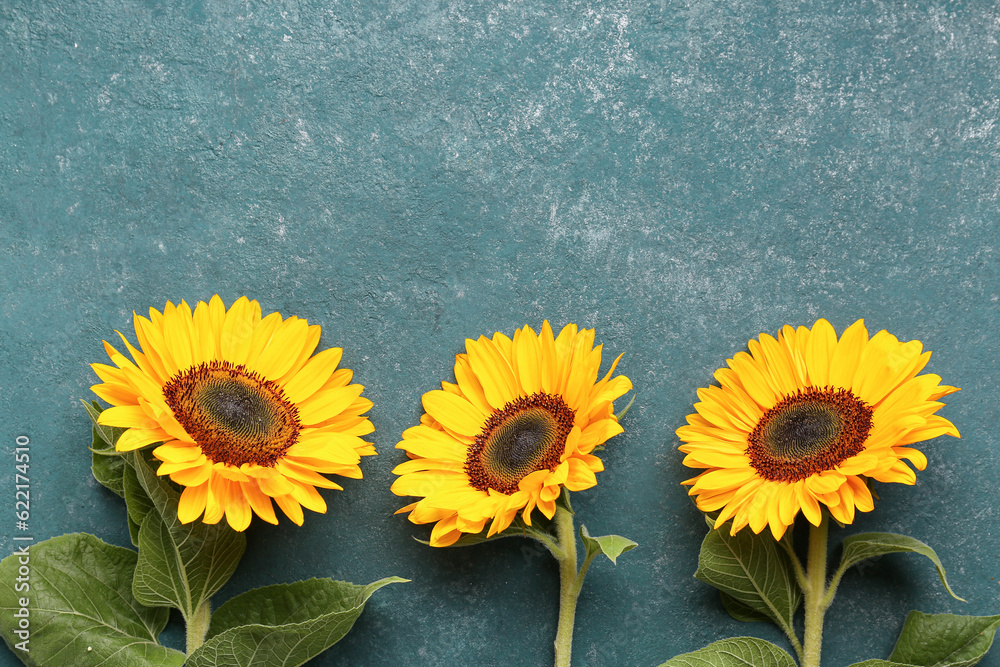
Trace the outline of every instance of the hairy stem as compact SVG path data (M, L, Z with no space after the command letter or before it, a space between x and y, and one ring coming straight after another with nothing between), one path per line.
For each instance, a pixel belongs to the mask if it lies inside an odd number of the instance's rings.
M577 572L577 553L573 514L565 508L558 506L555 518L559 546L563 554L563 558L558 558L560 573L560 607L557 633L555 641L555 667L571 667L572 639L576 606L585 571Z
M188 657L204 643L209 628L210 618L210 600L206 599L196 611L191 618L186 619L186 651Z
M805 624L803 651L801 663L802 667L820 667L820 662L824 616L829 604L826 594L827 547L829 522L824 512L820 525L810 527L806 575L807 582L804 588Z

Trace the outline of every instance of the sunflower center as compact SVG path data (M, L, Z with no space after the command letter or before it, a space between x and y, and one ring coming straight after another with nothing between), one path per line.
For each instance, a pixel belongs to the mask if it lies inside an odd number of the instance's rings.
M517 492L519 482L530 473L540 470L552 470L558 465L565 448L566 439L572 428L575 414L559 396L542 393L538 393L510 402L490 417L468 451L465 469L472 486L482 491L492 489L505 494Z
M245 463L253 463L271 467L297 439L300 427L297 408L286 399L279 385L272 381L263 379L256 373L225 361L214 361L188 369L171 379L163 388L166 402L179 422L211 461L239 466Z
M847 389L819 388L811 387L784 398L764 414L748 438L747 454L753 467L762 478L772 481L797 481L818 472L830 469L863 450L872 425L873 409Z

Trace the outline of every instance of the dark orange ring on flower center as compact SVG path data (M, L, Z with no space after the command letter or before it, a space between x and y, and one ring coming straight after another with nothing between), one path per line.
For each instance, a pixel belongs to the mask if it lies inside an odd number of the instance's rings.
M300 427L297 408L286 399L280 386L239 365L217 360L188 369L173 377L164 387L164 396L175 417L211 461L227 463L237 467L248 462L271 467L297 439Z
M811 387L784 398L765 413L749 436L746 452L752 466L762 478L772 481L796 481L825 470L829 470L845 460L863 451L872 425L873 408L846 389L820 388Z
M471 486L482 491L490 489L506 494L517 492L519 482L530 473L540 470L552 470L558 465L565 448L566 439L572 428L575 414L558 395L537 393L511 402L492 414L468 451L465 467Z

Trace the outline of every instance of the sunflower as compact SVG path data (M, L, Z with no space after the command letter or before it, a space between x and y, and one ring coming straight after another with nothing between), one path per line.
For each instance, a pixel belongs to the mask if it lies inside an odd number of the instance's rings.
M360 478L359 457L377 453L362 437L374 430L365 414L373 404L360 396L364 386L351 383L352 371L337 368L343 350L334 347L312 356L320 337L320 327L293 316L285 319L277 312L262 318L260 304L242 296L227 310L218 294L207 303L199 302L193 311L183 300L178 307L168 301L163 313L151 308L149 319L134 314L134 326L140 352L118 331L131 361L105 341L104 347L114 365L92 364L102 383L91 387L98 396L114 406L101 412L98 423L126 428L115 447L122 452L162 443L151 452L161 463L156 471L184 487L179 500L178 518L184 524L203 516L204 523L217 524L224 515L233 530L246 530L253 514L272 524L278 523L271 500L297 525L303 524L303 507L323 513L327 505L315 487L342 489L322 474Z
M595 473L604 469L600 458L592 453L596 447L623 431L613 410L613 401L632 389L626 376L611 376L621 356L598 382L602 346L594 347L594 332L569 323L556 338L547 320L538 335L528 325L515 332L512 339L497 331L492 338L466 339L466 352L455 356L455 383L442 382L442 390L429 391L421 397L425 412L420 424L407 429L396 447L405 450L411 459L394 468L399 477L391 487L396 495L423 497L396 512L410 512L409 521L419 524L435 523L430 541L433 546L449 546L464 533L480 533L490 521L488 537L507 529L519 511L528 526L535 506L551 520L562 488L577 492L596 485Z
M785 326L777 338L764 334L748 343L749 353L739 352L713 375L721 385L700 389L696 411L678 431L687 466L706 470L685 482L702 512L720 510L715 527L733 518L732 535L747 525L758 534L768 525L775 539L781 538L800 510L813 525L820 525L823 504L841 524L852 524L856 510L871 511L875 505L866 480L914 484L917 478L907 461L920 471L927 467L925 454L907 445L944 435L960 436L953 423L933 413L944 405L937 400L959 389L941 384L937 374L918 375L931 357L918 340L903 343L883 329L870 338L862 319L856 322L838 339L832 325L822 318L810 328Z

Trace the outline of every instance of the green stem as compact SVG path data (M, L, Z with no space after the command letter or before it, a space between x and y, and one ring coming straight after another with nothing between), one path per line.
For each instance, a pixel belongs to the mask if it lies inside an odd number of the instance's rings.
M830 603L826 596L827 545L829 523L824 512L819 526L811 526L810 530L806 574L807 584L804 588L805 628L801 667L820 667L820 661L824 614Z
M793 542L790 535L786 535L785 538L779 541L779 545L784 549L789 558L800 589L805 590L808 580L803 569L800 561L794 549Z
M846 572L846 568L842 566L836 571L827 587L827 590L823 600L825 607L829 607L836 593L837 588L842 578Z
M191 618L186 619L186 651L188 657L204 643L209 628L210 618L210 600L205 599L201 605L195 612Z
M535 539L545 546L551 554L557 561L561 561L565 556L563 549L550 538L545 536L540 531L529 535L534 539Z
M571 663L572 639L576 606L585 570L577 571L577 559L576 538L572 513L560 505L556 512L555 520L560 548L564 557L558 558L560 573L560 607L555 646L555 667L570 667Z

